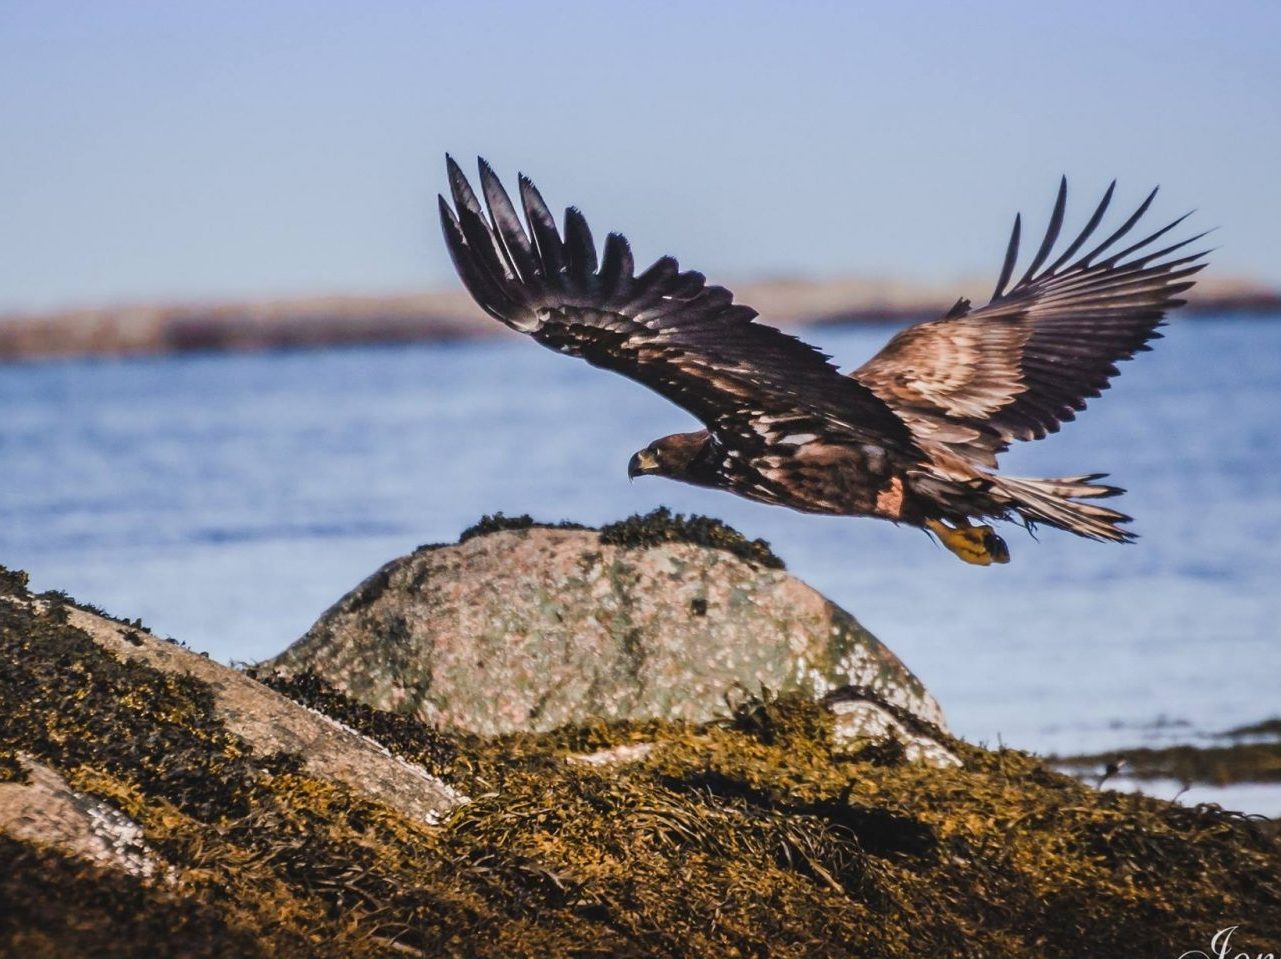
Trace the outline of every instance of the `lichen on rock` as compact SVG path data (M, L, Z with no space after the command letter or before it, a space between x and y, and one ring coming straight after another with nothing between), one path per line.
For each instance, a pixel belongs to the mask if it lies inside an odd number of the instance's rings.
M359 701L438 725L485 735L542 730L599 719L707 721L725 713L726 699L765 689L782 694L795 691L817 698L836 688L855 684L939 727L945 725L938 704L901 662L850 615L786 572L766 543L748 539L718 521L658 511L592 531L573 524L540 524L527 517L487 517L465 533L457 545L426 548L386 564L327 611L305 636L279 656L260 665L260 673L313 673Z

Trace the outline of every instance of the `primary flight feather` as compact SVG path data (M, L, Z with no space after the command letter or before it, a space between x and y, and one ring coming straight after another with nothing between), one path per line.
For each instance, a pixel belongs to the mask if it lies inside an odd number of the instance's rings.
M1157 191L1105 239L1090 246L1114 195L1112 184L1084 228L1052 261L1066 209L1066 182L1061 182L1048 230L1028 269L1010 286L1018 256L1021 221L1017 217L993 299L977 310L961 299L943 318L904 329L852 375L842 375L823 352L756 320L756 312L667 256L637 275L629 244L619 233L608 234L600 258L586 220L575 207L566 210L562 232L532 181L519 176L518 207L486 162L479 162L480 198L452 158L447 161L452 202L440 197L441 223L454 265L469 292L488 314L550 348L621 373L666 397L701 420L706 429L659 438L631 457L629 475L654 474L808 512L873 516L930 530L960 559L982 565L1009 561L1007 547L988 525L972 525L971 519L1017 519L1028 525L1042 523L1098 540L1127 541L1129 517L1091 501L1123 492L1097 482L1102 474L1050 479L1012 478L996 473L997 457L1014 439L1036 439L1055 431L1108 385L1118 362L1148 348L1166 311L1181 304L1205 253L1180 254L1198 236L1153 249L1183 218L1125 245Z

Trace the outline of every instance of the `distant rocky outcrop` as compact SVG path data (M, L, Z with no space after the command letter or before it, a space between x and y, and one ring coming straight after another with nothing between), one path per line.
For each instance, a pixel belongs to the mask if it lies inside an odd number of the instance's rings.
M263 672L312 672L347 694L378 709L405 712L426 723L487 735L550 729L596 721L663 719L704 722L726 714L729 703L766 690L778 695L800 693L816 699L848 685L864 689L866 708L843 712L851 738L862 720L875 724L877 738L899 727L869 713L877 699L919 724L945 729L940 706L896 656L846 612L788 573L763 543L751 543L714 520L674 517L662 510L599 530L538 525L529 520L487 520L455 545L426 547L385 565L339 601L289 650L260 666Z
M486 338L512 334L484 314L459 286L451 289L408 294L311 296L288 299L212 302L145 302L55 311L0 313L0 359L77 355L143 355L197 351L229 351L319 347L355 343L392 343ZM987 276L931 285L889 277L848 277L828 279L779 279L733 284L738 300L753 305L770 324L796 327L810 324L910 322L939 317L961 294L973 295L991 286ZM1244 278L1212 276L1199 281L1182 313L1275 313L1281 309L1281 289Z

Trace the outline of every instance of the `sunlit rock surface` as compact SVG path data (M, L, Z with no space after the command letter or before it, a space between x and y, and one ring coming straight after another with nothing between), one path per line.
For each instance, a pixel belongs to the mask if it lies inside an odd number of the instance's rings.
M353 787L373 798L393 803L409 815L430 823L452 810L463 797L419 766L392 755L378 743L284 697L238 671L130 625L50 598L12 595L4 599L9 616L54 617L110 661L150 671L159 681L176 683L179 689L195 682L212 693L208 701L200 703L208 723L215 723L246 748L263 757L285 753L302 757L301 769L316 777ZM67 656L74 666L65 695L101 697L104 701L116 696L102 679L95 679L83 654ZM95 736L121 738L129 729L116 729L51 731L53 738L69 736L88 752ZM194 704L171 705L174 723L192 724L191 734L199 738L208 735L195 726ZM33 787L58 792L36 765ZM39 708L42 698L7 705L11 711ZM22 757L21 766L32 767L30 758ZM23 794L13 793L14 802Z
M940 706L896 656L847 613L786 572L763 544L748 544L730 529L700 519L716 536L690 536L715 545L683 541L684 519L660 514L597 530L537 527L495 530L466 537L459 545L424 548L387 564L329 609L304 637L262 669L296 673L309 669L346 693L377 708L405 712L429 723L485 734L543 730L595 720L677 719L698 722L725 715L728 703L765 689L773 694L802 693L817 698L849 684L929 724L944 727ZM895 731L879 718L875 736ZM857 736L857 722L845 724Z
M57 771L28 757L19 757L16 765L14 781L0 781L0 833L21 841L52 847L68 855L145 880L157 878L157 860L144 841L142 828L127 816L103 801L74 790Z

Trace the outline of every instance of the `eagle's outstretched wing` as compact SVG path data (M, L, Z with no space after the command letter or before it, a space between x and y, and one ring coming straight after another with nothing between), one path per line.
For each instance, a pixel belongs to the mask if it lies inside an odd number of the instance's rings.
M491 316L551 348L623 374L649 387L696 416L723 441L750 448L818 428L829 437L909 450L914 446L907 426L866 386L839 373L826 356L792 336L754 321L755 310L734 302L730 291L706 284L703 274L680 270L676 260L665 256L637 276L627 239L614 232L607 237L600 262L586 220L576 208L566 210L563 239L541 195L527 177L519 177L519 195L529 230L523 225L510 198L488 164L480 160L480 182L489 217L456 163L446 160L455 211L442 195L439 214L456 270L474 298Z
M1116 249L1151 205L1156 189L1114 233L1085 254L1073 259L1094 233L1110 203L1115 186L1114 181L1081 233L1046 267L1061 229L1066 202L1066 179L1061 184L1047 232L1029 268L1013 287L1006 291L1018 254L1021 220L1017 217L992 302L976 311L963 299L942 319L913 326L895 335L882 351L851 375L885 399L922 438L932 437L981 462L994 465L996 455L1016 439L1037 439L1057 430L1110 384L1118 362L1146 349L1166 311L1184 302L1176 297L1193 285L1192 276L1204 267L1203 252L1172 257L1204 233L1154 251L1151 246L1182 222L1186 215L1139 241Z

